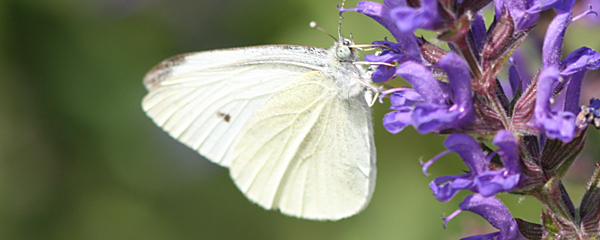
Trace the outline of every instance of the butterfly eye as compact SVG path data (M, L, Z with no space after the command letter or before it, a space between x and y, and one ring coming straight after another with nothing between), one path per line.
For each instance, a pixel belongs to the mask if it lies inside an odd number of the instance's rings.
M342 46L338 46L336 50L336 56L340 59L348 59L350 57L351 53L351 51L349 47L345 46L345 44Z
M344 39L343 41L343 45L346 46L350 46L351 45L351 41L348 39Z

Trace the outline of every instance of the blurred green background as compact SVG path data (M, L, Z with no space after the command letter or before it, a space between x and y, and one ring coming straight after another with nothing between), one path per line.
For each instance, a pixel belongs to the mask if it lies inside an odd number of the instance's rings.
M309 21L314 20L333 34L337 29L337 0L202 0L196 1L168 0L0 0L0 239L457 239L473 233L496 231L482 219L471 213L460 214L444 231L440 216L454 211L465 195L461 194L448 203L437 202L429 191L428 183L436 176L460 173L464 167L454 154L449 155L430 169L430 178L421 174L418 158L426 160L443 150L443 136L420 136L410 128L397 135L386 133L379 122L388 107L379 104L374 107L378 165L377 187L370 204L361 214L336 222L319 222L295 219L273 211L266 211L250 202L234 186L226 169L211 163L172 139L145 116L139 104L146 91L141 82L146 71L165 58L184 52L262 44L296 44L328 47L333 43L329 37L308 27ZM567 180L567 186L577 203L598 155L599 133L591 130L587 149ZM355 13L347 13L343 25L343 33L353 33L356 43L367 43L389 36L384 29L368 18ZM577 23L569 30L573 37L566 40L566 48L572 50L582 45L600 49L597 25ZM515 216L538 223L541 206L531 199L502 196ZM588 79L583 97L599 96L600 86L597 75ZM349 0L347 8L357 3Z

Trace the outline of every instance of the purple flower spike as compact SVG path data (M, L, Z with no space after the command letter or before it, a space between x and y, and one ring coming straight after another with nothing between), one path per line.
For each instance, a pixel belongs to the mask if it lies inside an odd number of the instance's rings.
M521 233L516 222L507 208L500 200L494 197L485 197L479 194L475 194L466 197L464 201L459 206L461 211L469 211L479 215L489 222L489 223L500 231L493 233L462 238L461 240L527 240ZM445 224L451 219L450 217L445 219ZM455 213L452 217L456 215Z
M572 10L577 0L383 0L383 3L361 1L353 9L338 9L342 12L354 11L370 17L387 29L395 39L372 42L371 47L381 50L374 54L365 56L365 61L370 64L369 74L380 90L379 102L389 98L392 107L382 120L386 130L395 135L410 125L420 134L449 135L444 143L446 150L425 162L421 162L423 175L428 176L428 170L447 154L451 152L458 154L466 166L464 170L451 175L433 176L429 186L435 198L443 202L451 201L462 189L472 192L460 205L459 209L443 219L445 228L449 221L464 211L469 211L479 215L496 228L496 232L467 237L462 240L516 240L554 238L569 239L587 239L600 235L598 203L600 184L600 163L596 164L596 169L578 212L561 181L583 149L587 133L600 128L600 99L593 98L588 106L580 106L579 101L583 96L582 85L586 71L600 69L600 53L584 46L569 54L562 52L565 35L570 24L581 19L600 20L590 4L599 0L577 3L578 9ZM507 194L534 196L545 206L541 216L541 224L513 218L507 207L495 195L503 192ZM542 12L551 9L557 14L544 15L544 20L553 16L543 38L533 29L545 24L536 24ZM482 11L491 1L495 2L495 20L489 25L484 20ZM433 30L437 35L437 39L426 36L415 37L415 30ZM542 68L529 64L532 59L541 58ZM409 84L399 84L391 80L398 77Z
M481 216L500 231L463 238L463 240L511 240L542 239L548 236L568 239L598 237L597 196L588 197L589 201L583 201L578 214L560 180L574 162L584 146L585 138L584 131L600 129L600 99L593 98L588 106L581 106L578 101L582 96L582 83L586 72L600 68L600 53L585 46L569 54L561 52L566 31L571 23L590 15L599 15L591 8L572 11L576 0L495 0L495 21L490 25L485 23L481 10L493 0L383 0L383 4L361 0L354 9L340 9L341 12L354 11L366 15L385 27L396 40L375 41L372 46L381 50L377 54L365 56L365 60L377 68L371 74L372 81L382 83L380 103L384 97L391 100L390 112L382 120L387 131L396 134L411 124L418 133L450 134L444 143L446 150L421 165L425 177L430 167L451 151L457 153L468 168L454 175L436 176L429 186L435 198L443 202L450 201L461 189L475 193L462 202L459 209L443 219L445 228L447 223L461 212L469 211ZM540 224L513 218L509 211L494 195L502 193L536 196L545 206ZM543 38L536 36L534 29L542 11L553 9L556 13ZM417 29L432 30L438 34L434 41L425 36L417 37L413 34ZM532 53L541 53L542 69L533 69L530 63ZM598 193L600 171L596 171L589 188ZM400 76L408 85L397 86L395 82L387 81ZM502 74L506 63L510 63L507 80ZM488 147L488 140L492 137L497 150ZM443 42L450 46L449 50L439 46Z

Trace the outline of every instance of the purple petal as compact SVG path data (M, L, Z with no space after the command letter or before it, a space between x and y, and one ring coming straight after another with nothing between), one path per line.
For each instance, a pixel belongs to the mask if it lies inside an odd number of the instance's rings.
M582 47L568 55L560 64L565 67L560 73L561 77L568 79L568 82L566 92L561 100L564 104L563 110L576 114L579 110L579 104L581 85L584 75L587 70L594 70L600 68L600 53L586 47Z
M536 107L536 116L539 124L543 125L548 132L550 138L554 138L569 142L576 128L570 124L574 119L574 115L578 112L581 84L585 71L600 68L600 54L594 50L584 47L577 50L567 56L563 61L559 63L564 32L571 20L570 12L558 16L550 23L559 29L552 34L548 33L544 45L544 51L549 51L549 53L544 52L544 69L540 75L540 81L537 98ZM555 113L548 113L552 109L548 105L551 96L565 81L567 85L566 91L562 94L556 96L553 100L555 103ZM559 67L565 68L559 74L555 73ZM545 115L542 111L547 111Z
M365 55L365 61L374 62L392 63L394 62L405 58L404 54L398 53L396 53L392 51L384 51L379 55L375 55L371 54Z
M386 28L396 39L402 48L403 52L407 55L407 57L416 61L420 61L421 57L421 54L418 47L416 37L412 34L406 34L399 30L395 22L391 19L390 14L390 9L383 5L379 3L367 1L362 1L357 4L356 8L352 9L345 9L339 10L343 12L346 11L356 11L370 17Z
M501 238L501 233L499 232L495 232L493 233L486 234L480 235L472 236L464 238L459 239L461 240L506 240ZM510 239L505 239L508 240Z
M356 8L352 9L341 9L340 12L352 11L356 11L362 14L369 16L387 29L395 36L398 31L395 24L392 20L389 15L389 8L379 3L367 1L358 2Z
M455 105L454 110L461 112L462 123L455 126L460 128L460 126L474 121L474 113L471 88L471 77L468 65L463 58L451 52L450 52L444 56L439 63L439 65L447 74L453 94L453 100Z
M512 174L517 174L521 173L520 160L518 145L517 141L511 131L503 130L498 132L494 138L493 143L499 147L498 153L500 156L504 164L504 168L505 168Z
M544 39L542 55L543 61L543 67L545 68L553 66L558 67L560 63L561 54L561 50L565 32L572 20L572 14L568 12L556 16L549 25Z
M594 50L586 47L581 47L570 54L562 60L561 65L564 66L563 70L560 72L561 76L567 76L573 74L577 72L588 70L594 70L600 68L600 54Z
M365 56L365 60L371 62L377 62L394 63L392 62L402 63L416 57L420 57L420 53L416 53L414 57L409 56L411 55L406 54L407 50L404 49L404 45L397 43L391 42L386 40L382 41L375 41L371 44L378 46L384 51L381 54L377 55L370 54Z
M430 30L435 30L435 26L440 22L440 17L436 14L438 13L437 4L437 0L422 0L420 8L415 8L407 6L399 6L395 7L390 11L390 15L394 22L396 23L399 30L406 33L411 33L419 28Z
M446 104L451 102L444 98L440 98L441 95L434 92L420 94L424 96L428 95L430 98L426 99L427 103L417 105L413 113L413 124L419 133L426 133L461 127L471 123L475 120L473 103L471 96L471 81L469 69L467 64L464 60L454 53L450 52L443 57L439 62L439 66L447 73L452 91L454 104L450 106ZM421 73L419 76L429 78L429 81L423 81L413 84L416 90L418 86L422 91L441 90L441 88L435 89L429 88L422 83L432 83L436 81L431 73ZM407 69L414 69L419 66L411 66ZM439 87L439 84L434 85Z
M397 90L390 96L391 108L391 109L398 110L399 110L404 107L411 107L411 108L416 104L420 102L424 101L420 94L419 94L413 89L408 88L404 89Z
M415 128L420 134L424 134L432 132L436 132L442 130L452 128L455 124L456 120L460 118L460 112L456 111L452 111L448 105L431 104L427 103L423 103L417 105L414 110L412 116L412 123Z
M404 78L408 83L412 85L416 92L418 92L424 99L427 103L443 104L446 102L449 95L447 91L443 86L441 82L436 79L428 68L425 67L421 64L411 61L407 61L397 67L396 74Z
M515 31L526 29L534 25L539 17L539 11L530 11L530 9L534 4L534 0L496 0L495 7L495 12L496 20L500 20L500 16L502 15L502 8L507 9L512 17L515 24Z
M546 131L547 136L552 139L556 139L560 140L564 142L569 142L573 139L575 130L575 115L570 112L561 112L554 114L549 118L545 118L538 120L544 127Z
M513 53L513 54L510 59L511 66L514 66L520 78L521 89L524 90L528 88L531 83L533 79L528 70L530 66L529 66L527 58L523 55L525 55L523 48L519 47ZM518 87L514 89L518 89Z
M401 53L402 51L402 46L401 44L389 41L388 41L386 37L383 41L374 41L373 44L376 45L384 45L380 48L384 50L389 50L397 53Z
M442 202L446 202L452 199L460 190L469 189L473 184L473 182L471 174L463 174L459 175L443 176L434 179L429 185L432 192L437 200Z
M444 143L445 147L449 150L458 153L465 163L469 168L472 174L478 174L483 172L486 170L489 163L479 145L472 137L466 134L462 133L454 133L449 136Z
M441 22L442 22L441 17L439 14L438 7L438 0L421 0L421 7L420 9L424 12L427 17L427 21L423 23L424 24L420 27L423 29L430 30L435 30L437 25Z
M501 157L504 164L504 168L494 171L488 170L479 174L475 178L475 188L473 191L478 192L484 196L488 197L500 192L513 190L519 184L521 170L520 167L520 159L516 139L510 131L503 130L498 132L493 141L495 145L499 146L499 150L497 151Z
M600 99L597 99L594 98L590 99L588 108L589 108L592 113L597 117L600 117L600 110L599 112L600 106Z
M383 1L386 6L390 8L394 8L400 6L407 6L406 0L385 0Z
M577 114L580 108L579 103L581 88L582 81L586 71L582 71L573 74L567 79L569 79L567 87L564 95L562 95L564 99L561 99L563 103L563 110L569 112L573 114Z
M558 0L548 6L552 7L558 14L566 13L567 12L571 12L575 2L575 0Z
M477 192L486 197L492 196L500 192L513 190L519 182L520 176L519 174L511 174L505 169L494 171L487 171L476 176L474 180L475 187L474 192Z
M564 142L569 142L573 139L575 130L575 116L572 112L558 111L552 111L551 100L554 90L563 83L558 80L563 78L561 78L558 71L555 67L549 67L543 69L539 76L539 80L536 98L536 102L534 112L535 116L534 123L540 130L545 130L548 137L554 139L558 139Z
M371 77L374 83L375 82L385 82L389 80L394 76L396 69L395 67L391 67L383 65L380 65L373 73Z
M477 52L481 52L482 48L483 50L484 43L486 36L486 28L484 19L481 10L474 15L474 18L471 26L471 30L477 50Z
M508 93L506 94L510 96L512 97L516 96L518 94L519 86L521 85L521 81L522 81L517 70L517 69L514 64L511 63L511 65L509 68L509 76L510 90L510 95Z
M496 18L499 19L503 8L507 9L510 13L515 23L515 30L518 31L532 27L539 17L540 12L552 8L559 14L569 13L573 7L575 0L496 0L495 9Z
M411 124L410 114L411 113L407 111L403 112L398 111L394 111L386 114L383 119L383 125L387 131L393 134L395 134L403 130L404 127Z
M432 17L428 12L424 12L423 10L410 7L397 7L391 10L390 15L393 20L397 25L399 31L407 33L411 33L422 26L428 19Z
M479 215L488 221L491 225L500 230L499 234L496 239L517 240L526 240L526 238L521 235L516 222L504 204L498 199L494 197L485 197L479 194L475 194L466 197L464 201L459 206L464 211L469 211Z

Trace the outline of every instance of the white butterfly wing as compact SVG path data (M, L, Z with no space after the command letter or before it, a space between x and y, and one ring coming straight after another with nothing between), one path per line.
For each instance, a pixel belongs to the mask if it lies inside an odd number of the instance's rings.
M164 61L149 72L144 79L144 83L149 92L143 100L142 105L147 114L170 135L214 162L229 167L231 160L225 157L235 138L246 122L254 113L271 95L306 73L312 71L319 67L317 59L326 57L326 50L318 48L281 45L218 50L180 55Z
M375 161L375 153L369 109L363 96L348 99L340 98L334 80L321 72L311 72L296 80L291 84L277 92L258 109L242 130L232 152L233 161L230 167L232 177L237 185L251 200L268 209L280 209L284 214L311 219L325 219L334 220L350 216L362 210L368 202L373 192L376 174Z
M280 45L219 50L181 55L164 61L146 75L144 83L149 92L143 100L143 108L154 121L172 136L210 160L231 169L231 174L236 184L249 199L268 209L280 209L283 213L304 218L335 220L355 214L365 207L373 192L375 180L375 153L369 109L363 96L348 97L349 88L338 84L340 79L345 83L355 81L348 76L361 77L359 71L351 65L342 67L330 57L325 49L311 47Z

